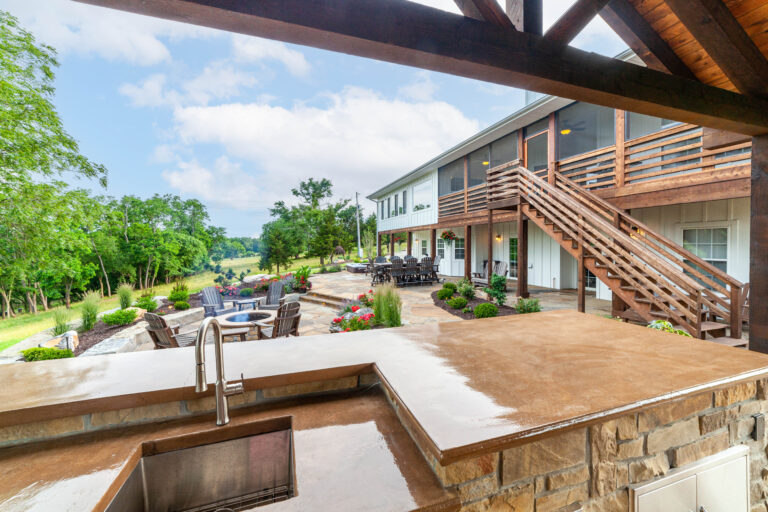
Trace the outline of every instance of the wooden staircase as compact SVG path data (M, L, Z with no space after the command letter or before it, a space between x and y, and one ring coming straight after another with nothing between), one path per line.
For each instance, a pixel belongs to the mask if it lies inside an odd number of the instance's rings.
M615 297L616 313L626 320L646 324L654 320L665 320L697 337L732 346L746 346L746 341L742 340L741 295L743 286L740 282L578 185L559 173L550 176L549 181L535 175L514 161L488 171L488 205L518 203L519 212L536 224L611 289Z

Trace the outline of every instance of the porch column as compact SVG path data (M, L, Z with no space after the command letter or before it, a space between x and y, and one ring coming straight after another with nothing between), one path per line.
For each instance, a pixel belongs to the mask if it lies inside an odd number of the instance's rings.
M382 235L383 234L379 233L377 235L377 256L381 256L382 254Z
M436 256L436 249L437 229L432 229L431 232L431 237L430 256L434 259Z
M407 233L407 253L408 255L412 255L412 244L413 240L412 233L413 232L409 231Z
M395 238L394 233L390 233L389 235L390 249L390 258L394 257L395 251Z
M749 262L750 274L749 341L749 349L768 354L768 317L765 313L768 309L768 266L765 262L768 258L768 135L752 137L751 186L750 257Z
M556 146L557 142L556 131L556 115L554 112L549 114L548 127L548 132L547 136L548 140L547 151L548 168L547 179L548 183L554 185L555 181L555 175L554 173L556 169L557 159Z
M465 228L464 260L465 262L464 274L465 278L470 279L471 277L471 273L472 263L471 259L472 239L472 229L471 225L466 225Z
M527 259L528 253L527 249L528 235L527 225L528 221L520 206L518 206L517 235L518 233L518 268L517 291L517 296L525 298L529 297L528 286L528 268Z
M490 287L490 281L493 268L493 225L492 210L488 209L488 235L487 239L488 247L488 262L486 274L488 280L488 284Z
M580 244L577 263L577 307L578 311L584 313L585 311L585 278L584 255L584 250L583 245Z

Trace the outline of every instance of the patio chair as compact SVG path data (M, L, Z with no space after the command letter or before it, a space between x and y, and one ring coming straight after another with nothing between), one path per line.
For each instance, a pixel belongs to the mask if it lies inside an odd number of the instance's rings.
M372 278L371 282L371 286L378 284L382 284L388 280L389 280L389 274L386 267L380 265L378 266L374 265L372 268L371 273Z
M387 261L386 257L382 256L378 256L374 258L374 263L386 263Z
M497 275L506 276L507 272L507 262L496 261L494 265L492 270L492 274ZM488 277L483 276L481 277L473 278L472 283L476 286L489 286L490 283ZM506 280L504 290L506 291Z
M473 272L472 275L473 279L476 278L483 278L487 275L488 260L483 260L483 267L481 272Z
M169 327L164 318L158 315L151 313L145 313L144 318L148 322L147 331L155 346L155 349L161 349L182 347L194 345L197 333L196 329L188 332L180 333L179 326Z
M418 260L415 258L405 259L404 275L403 280L404 284L415 284L419 279L419 275Z
M269 286L266 299L264 303L259 305L259 309L275 310L282 306L285 300L285 287L283 281L272 281Z
M224 314L236 311L237 309L234 305L230 308L226 308L225 303L220 293L216 289L215 287L205 287L201 293L205 317L213 316L214 317Z
M393 256L390 258L390 262L393 263L396 261L403 262L403 259L399 256Z
M280 306L277 310L276 316L272 327L266 327L256 324L259 340L293 336L299 336L298 330L301 316L300 311L300 302L290 302Z
M439 266L442 258L439 255L434 258L432 265L432 278L434 282L439 282L439 278L438 274L439 270Z
M397 287L403 284L404 272L403 262L399 259L392 260L392 265L390 268L390 278Z
M431 257L425 255L421 260L419 268L419 275L420 283L431 282L432 278L432 265L433 261Z

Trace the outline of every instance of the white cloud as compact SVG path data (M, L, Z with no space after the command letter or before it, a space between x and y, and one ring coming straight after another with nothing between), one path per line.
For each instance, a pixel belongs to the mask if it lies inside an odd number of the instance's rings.
M5 0L2 7L19 18L23 26L29 30L40 40L54 47L62 54L71 53L100 56L108 60L118 60L140 65L153 65L171 60L170 53L162 38L173 40L210 37L223 33L208 28L79 3L68 0Z
M423 102L428 102L432 100L437 90L437 86L431 79L431 72L424 70L415 73L415 78L413 82L399 88L398 90L398 94L406 99L408 99Z
M158 107L168 104L173 101L169 94L165 89L166 81L165 75L161 74L153 74L138 84L124 84L119 88L119 92L130 99L132 105L140 107Z
M224 208L229 208L241 211L246 211L265 208L273 203L273 199L264 193L264 187L257 178L245 172L239 164L232 162L226 157L222 156L217 159L211 168L205 167L194 159L188 162L179 161L176 169L163 171L162 175L165 181L172 187L182 194L199 198L211 205Z
M417 166L477 131L480 123L464 116L456 107L440 101L416 102L388 99L371 90L349 87L339 93L329 94L327 106L318 107L297 103L291 109L264 103L232 104L204 107L183 107L175 110L174 117L182 143L190 145L201 143L219 144L227 155L255 163L264 173L258 180L262 193L269 196L268 205L277 197L285 197L287 188L311 176L329 177L333 182L337 196L348 197L355 191L368 192ZM229 184L235 188L240 184Z
M236 61L243 63L258 63L267 60L272 60L277 61L284 65L289 72L295 76L304 77L309 74L311 67L302 52L290 48L281 42L266 39L235 34L232 38L232 45L233 55Z

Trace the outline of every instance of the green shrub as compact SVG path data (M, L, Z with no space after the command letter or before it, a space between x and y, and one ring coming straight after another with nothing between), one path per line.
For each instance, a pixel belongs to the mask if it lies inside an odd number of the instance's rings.
M675 329L673 325L669 322L664 320L654 320L646 326L650 328L687 337L692 337L691 334L684 330L680 329Z
M117 294L119 299L120 309L126 309L130 307L133 301L133 288L130 284L124 283L119 286L117 290Z
M379 288L375 294L373 307L374 311L374 316L376 323L388 327L397 327L402 325L401 318L401 313L402 303L398 293L395 287L391 285L386 285Z
M465 307L462 309L462 313L469 314L469 313L473 313L473 311L471 307Z
M168 299L171 302L187 301L189 298L189 292L185 290L174 290L169 294Z
M437 291L437 298L440 300L445 300L450 299L453 295L454 291L450 289L446 288L443 288Z
M188 302L184 301L176 301L174 304L174 309L181 311L186 310L190 308L190 304Z
M105 324L110 325L126 325L131 323L135 321L138 312L134 309L122 309L114 312L110 314L106 314L102 316L102 320Z
M449 290L451 290L451 294L456 293L457 289L458 288L456 283L450 282L445 282L443 285L442 289Z
M492 303L483 303L475 306L474 311L475 318L483 318L496 317L498 314L498 307Z
M488 295L490 299L494 299L500 307L502 305L506 302L506 294L505 290L506 286L506 277L501 275L491 274L490 286L483 289Z
M457 292L463 297L469 301L475 298L475 289L473 285L469 282L463 279L459 284L457 288Z
M520 297L517 302L515 306L517 313L521 314L537 312L541 311L539 300L535 298L528 298L528 299Z
M81 331L86 332L92 329L96 323L98 313L100 298L98 293L94 292L88 292L83 301L81 307L81 318L82 320Z
M254 289L252 288L244 288L239 291L239 295L243 297L249 297L253 295L254 293Z
M183 280L178 280L174 285L171 290L172 293L182 291L180 292L185 292L189 293L189 291L187 283Z
M140 294L140 298L153 297L155 296L154 290L151 288L147 288Z
M157 308L157 304L154 299L150 296L143 296L136 302L136 306L149 312L153 312Z
M27 349L22 351L25 361L29 362L34 361L68 358L75 357L72 351L68 349L47 348L38 347Z
M65 307L61 307L54 309L53 314L54 323L53 334L56 336L63 334L69 330L69 312Z
M456 309L463 309L467 304L467 300L463 297L458 296L460 297L455 297L447 301L447 303L451 308Z

